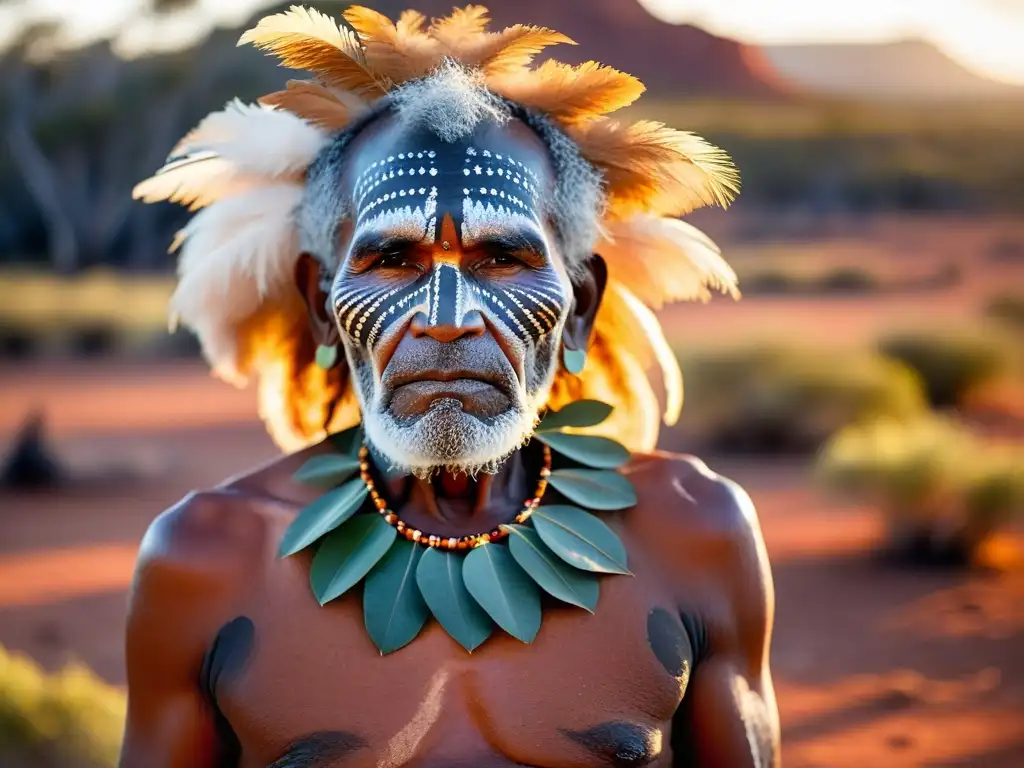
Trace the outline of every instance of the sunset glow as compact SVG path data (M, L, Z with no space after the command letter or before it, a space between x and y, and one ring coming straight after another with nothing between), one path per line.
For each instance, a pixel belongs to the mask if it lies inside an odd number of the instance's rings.
M926 39L963 66L979 74L1008 82L1024 83L1024 0L859 0L853 3L828 2L811 4L803 0L777 0L767 3L762 0L639 0L656 16L672 23L692 23L716 34L755 44L794 44L854 42L876 42L912 38Z
M858 0L852 3L830 2L812 3L802 0L638 0L656 16L671 23L693 23L716 34L755 44L874 42L913 38L926 39L966 68L989 78L1024 84L1024 0ZM120 48L129 54L188 45L217 23L239 23L270 3L265 0L199 0L194 8L157 21L137 19L143 0L96 0L86 3L75 0L24 0L0 7L0 44L13 36L25 21L45 19L62 20L72 41L83 42L102 36L119 36ZM490 0L495 4L509 0Z

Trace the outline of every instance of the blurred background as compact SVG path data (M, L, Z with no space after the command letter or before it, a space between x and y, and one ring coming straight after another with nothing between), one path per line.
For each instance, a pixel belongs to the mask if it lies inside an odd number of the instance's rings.
M1022 0L878 0L809 4L801 0L491 0L495 22L544 24L581 43L557 55L574 63L590 56L639 76L650 90L631 112L701 133L735 156L745 189L730 211L700 211L689 219L715 237L739 273L744 300L669 307L661 316L683 364L688 399L680 425L663 431L662 447L696 453L749 489L759 509L776 580L778 608L772 658L783 722L785 765L1018 768L1024 764L1024 298L1024 8ZM234 95L247 101L280 88L290 74L251 48L235 48L240 32L273 7L257 0L0 0L0 765L18 767L113 766L123 723L123 611L137 544L150 519L189 490L208 486L276 454L256 416L254 395L211 379L188 334L165 332L174 265L166 247L188 214L172 205L146 206L131 201L131 187L158 167L175 140ZM452 0L422 0L414 6L428 15L447 14ZM365 2L393 16L406 0ZM343 3L312 3L337 16Z

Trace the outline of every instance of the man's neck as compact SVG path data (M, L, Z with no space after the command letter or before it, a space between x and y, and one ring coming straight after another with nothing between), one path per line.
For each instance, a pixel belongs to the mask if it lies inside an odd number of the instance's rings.
M441 535L489 530L504 522L510 522L521 508L525 499L532 496L537 479L537 468L531 469L530 452L520 450L508 458L494 474L481 473L474 477L464 472L440 471L429 479L421 479L410 476L395 478L384 484L392 507L407 523L422 528L434 527Z

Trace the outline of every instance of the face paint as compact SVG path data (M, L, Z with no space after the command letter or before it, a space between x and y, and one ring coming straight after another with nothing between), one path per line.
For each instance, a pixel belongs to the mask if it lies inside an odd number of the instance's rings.
M354 189L357 230L364 234L377 233L383 236L400 236L410 240L435 241L437 186L433 183L438 174L435 150L418 150L391 155L372 162L357 178Z
M536 170L512 155L470 145L444 145L388 154L370 163L357 177L353 191L356 213L352 242L400 240L405 243L435 244L440 234L437 222L448 214L459 229L463 249L528 240L546 253L551 253L541 222L540 185ZM468 312L479 311L504 328L525 347L533 345L556 328L568 302L562 280L550 262L507 275L465 270L450 248L433 256L430 270L401 285L340 275L334 290L334 304L340 326L355 344L370 351L395 326L422 312L428 325L461 326Z
M545 215L544 194L553 181L545 146L524 126L485 126L463 141L446 144L425 128L393 124L366 138L351 154L344 181L354 209L345 254L330 294L361 407L366 438L395 465L424 476L440 467L469 472L491 472L530 435L558 368L559 335L571 302L572 287L551 242ZM440 370L472 370L496 383L499 395L453 406L448 397L420 408L393 396L404 378ZM483 333L414 335L410 327L481 328Z
M533 232L542 238L539 213L539 183L534 170L509 155L469 146L465 151L462 173L466 180L463 190L463 217L461 233L464 247L470 247L475 243L511 230L524 230Z

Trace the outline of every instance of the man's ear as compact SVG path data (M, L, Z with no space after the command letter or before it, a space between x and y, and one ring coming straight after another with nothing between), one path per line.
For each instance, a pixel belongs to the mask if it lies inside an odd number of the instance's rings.
M573 282L574 298L572 310L564 326L562 337L563 346L570 350L587 351L599 307L607 284L607 268L604 260L599 254L594 254L584 263L582 274Z
M336 322L328 307L328 296L323 290L322 283L323 269L321 263L308 253L301 253L295 268L295 279L297 287L305 302L310 322L310 326L314 341L319 345L332 346L340 343L340 337Z

